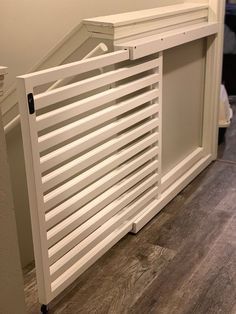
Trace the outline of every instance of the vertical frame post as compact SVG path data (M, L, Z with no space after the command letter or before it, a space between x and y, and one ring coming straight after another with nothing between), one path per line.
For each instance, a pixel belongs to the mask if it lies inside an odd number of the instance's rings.
M219 30L217 35L211 36L207 39L207 53L206 62L204 106L203 137L203 146L205 154L210 154L213 160L217 159L218 136L218 123L219 111L220 93L220 89L222 70L223 46L223 34L224 20L225 4L225 0L209 0L209 22L219 22Z
M34 112L29 107L28 98L30 97L32 103L33 91L33 87L27 79L18 77L17 80L17 88L19 103L19 107L21 119L21 124L23 141L25 152L24 154L25 158L26 172L30 206L31 223L33 228L33 234L34 252L36 268L37 281L39 298L39 302L43 304L48 304L51 300L51 288L49 272L49 262L47 250L46 227L44 213L44 209L42 185L41 178L39 160L39 155L37 139L37 131L35 127L35 121L36 117Z
M163 52L160 52L159 55L159 78L160 76L159 85L159 127L158 125L159 138L158 147L159 145L158 162L158 171L159 175L158 182L159 189L158 190L158 197L162 196L161 195L162 189L161 184L162 180L162 104L163 84Z

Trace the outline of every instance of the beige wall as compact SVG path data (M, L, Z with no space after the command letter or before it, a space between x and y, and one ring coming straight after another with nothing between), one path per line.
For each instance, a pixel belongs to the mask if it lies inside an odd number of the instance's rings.
M23 148L20 125L18 125L6 136L8 156L8 159L10 167L10 173L12 181L12 187L14 199L13 198L14 203L17 226L19 245L20 250L21 254L21 262L24 267L34 259L33 254L33 250L32 235L30 225L30 217L28 199L26 178L24 162Z
M9 314L17 313L21 314L25 314L25 309L23 287L23 282L20 264L15 221L15 214L13 208L12 196L11 191L9 175L6 152L6 146L2 124L1 115L0 113L0 313Z

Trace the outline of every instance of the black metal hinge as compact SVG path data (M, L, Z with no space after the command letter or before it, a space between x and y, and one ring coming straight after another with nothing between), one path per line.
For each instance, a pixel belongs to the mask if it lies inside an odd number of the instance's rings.
M29 112L30 114L34 114L35 113L35 109L34 98L33 93L29 93L27 96L28 100L28 104Z

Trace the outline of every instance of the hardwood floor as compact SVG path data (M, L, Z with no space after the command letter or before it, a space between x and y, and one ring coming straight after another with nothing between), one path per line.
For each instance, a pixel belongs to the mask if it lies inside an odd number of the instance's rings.
M82 313L113 314L139 313L148 314L236 314L236 150L233 154L228 146L235 138L226 139L225 153L222 148L220 158L226 158L226 161L217 161L211 165L196 179L188 186L156 217L137 235L128 235L115 246L87 271L62 295L51 304L49 313L66 314ZM34 270L32 266L25 270L25 290L28 313L39 313ZM228 136L234 134L236 127L236 120L229 131Z

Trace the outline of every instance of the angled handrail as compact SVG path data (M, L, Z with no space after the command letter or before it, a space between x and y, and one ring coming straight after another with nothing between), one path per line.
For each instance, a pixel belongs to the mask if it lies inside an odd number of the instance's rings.
M35 64L33 66L28 72L33 72L52 67L58 65L63 64L75 51L79 47L85 43L91 36L83 25L79 24L71 31L58 43L42 58ZM14 84L5 92L3 97L0 102L3 117L17 105L18 99L16 95L16 85ZM63 48L66 46L66 49Z
M101 55L107 52L108 51L108 47L103 43L100 43L93 49L84 57L81 59L83 60L100 55ZM6 134L7 134L15 127L20 123L20 116L19 114L11 120L4 128L5 135ZM65 79L59 80L50 86L47 90L48 91L59 87L67 84L71 81L71 77ZM101 69L99 69L102 74L103 70Z

